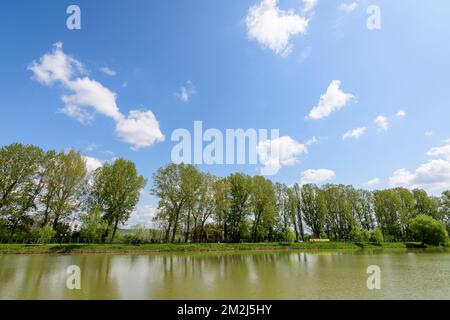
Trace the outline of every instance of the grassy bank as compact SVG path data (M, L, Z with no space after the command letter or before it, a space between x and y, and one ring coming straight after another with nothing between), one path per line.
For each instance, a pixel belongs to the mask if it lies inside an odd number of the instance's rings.
M56 244L40 245L6 244L0 244L0 254L38 254L91 253L141 253L164 252L215 252L238 251L277 250L323 250L346 249L375 248L402 248L415 247L419 246L418 244L397 242L393 243L387 242L379 244L344 242L312 243L305 242L303 243L247 243L237 244L223 243L219 244L215 243L183 244L144 244L140 245L122 244L64 244L60 245Z

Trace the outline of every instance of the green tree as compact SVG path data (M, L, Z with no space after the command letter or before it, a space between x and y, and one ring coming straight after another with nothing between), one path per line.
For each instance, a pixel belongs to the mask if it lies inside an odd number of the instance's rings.
M146 184L146 179L138 174L136 167L134 163L121 158L115 160L113 164L106 163L94 172L94 178L89 197L89 210L100 210L107 223L107 230L103 235L102 240L105 241L108 234L110 234L110 242L113 242L118 226L127 221L138 202L140 197L140 192Z
M316 185L312 184L307 184L302 186L301 191L301 202L300 206L303 214L305 224L312 230L313 237L320 238L324 230L326 215L324 198L322 192Z
M410 228L414 237L414 240L422 242L422 244L435 245L435 246L444 245L448 245L449 241L449 237L445 227L444 223L436 220L428 215L419 215L410 221Z
M251 210L253 213L252 240L254 242L261 240L267 237L270 239L272 233L272 229L275 222L276 208L276 197L272 181L268 180L261 176L256 176L252 178L251 196L250 194L251 202Z
M417 189L413 190L415 215L427 215L437 219L439 214L439 202L433 197L429 197L425 190Z
M229 185L227 179L217 179L214 183L213 187L214 197L214 218L217 222L222 228L222 233L221 240L226 242L229 238L228 233L228 225L229 199Z
M229 192L230 208L228 216L228 223L230 235L230 240L234 242L240 242L240 241L248 226L246 220L250 212L250 199L252 182L252 178L243 174L237 173L230 175L227 179L230 187Z
M301 190L300 185L296 183L293 187L293 194L295 203L296 213L296 217L298 230L300 234L301 240L305 241L303 221L302 210L301 202L302 204L301 194ZM297 233L296 241L300 240Z
M37 235L38 233L38 243L42 244L46 244L50 243L53 238L55 237L56 233L56 232L52 227L48 226L44 226L44 227L39 229Z
M391 241L405 240L403 236L403 227L400 221L400 216L403 209L403 203L401 198L397 192L392 189L387 190L374 191L375 201L375 212L378 224L386 240Z
M82 223L82 226L80 232L82 237L92 243L101 242L103 234L107 231L108 226L107 222L103 217L100 208L95 208L85 215L81 215L80 219Z
M192 215L194 219L194 231L193 238L199 241L205 239L205 225L208 220L212 217L215 211L214 183L216 178L209 174L202 174L198 186L198 188L196 187L194 192L198 194L193 205Z
M450 191L446 191L442 193L440 201L440 206L439 210L440 212L439 217L440 215L440 220L445 223L448 232L450 233Z
M42 170L44 158L44 152L39 148L31 145L14 144L0 148L0 217L6 218L9 231L9 238L12 238L17 229L26 229L32 224L33 220L29 214L36 209L36 200L42 189Z
M201 174L193 165L178 164L172 163L159 169L153 176L153 187L150 193L159 198L158 207L158 213L154 220L165 228L164 240L174 242L180 225L180 221L185 221L186 226L185 231L185 240L187 240L191 231L191 216L196 197L198 196L198 191L202 178Z
M83 196L85 192L87 172L85 160L80 153L73 150L71 150L66 154L63 152L57 155L55 170L47 181L51 185L52 191L52 196L45 200L48 205L48 211L47 215L50 214L52 221L51 223L53 230L57 231L58 225L75 212L79 211L82 206L84 201Z

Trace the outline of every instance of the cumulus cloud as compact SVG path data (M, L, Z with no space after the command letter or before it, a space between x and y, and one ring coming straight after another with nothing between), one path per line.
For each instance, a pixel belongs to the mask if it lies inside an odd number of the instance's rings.
M109 76L114 76L118 73L116 71L111 69L108 67L102 67L100 70L100 71Z
M359 4L355 2L351 2L353 3L342 3L339 8L342 11L346 13L350 13L356 10L359 6Z
M343 136L342 138L343 140L352 139L357 139L359 138L366 132L367 128L365 127L361 127L351 130L347 131Z
M94 112L103 115L110 117L117 121L122 118L122 116L116 103L116 94L105 87L100 83L87 77L82 78L77 78L66 83L66 87L74 93L70 95L63 95L61 99L64 102L65 106L61 111L66 114L77 119L83 123L92 120L93 114L88 111L87 108L92 108Z
M308 145L299 143L287 135L279 138L259 142L257 146L257 151L260 163L264 166L263 170L269 174L276 173L282 166L291 166L297 163L300 155L308 152ZM308 141L309 145L314 144L316 140L314 141Z
M376 178L378 177L374 178L370 180L366 183L366 185L371 186L379 185L381 182L380 178Z
M246 18L247 34L250 39L255 40L263 46L271 49L277 54L284 56L288 55L292 50L291 37L300 34L306 34L309 21L308 19L296 13L294 9L288 10L281 10L278 6L278 0L263 0L258 4L250 7ZM306 0L304 9L310 11L315 5L316 1Z
M127 118L122 118L117 122L116 131L118 135L123 141L132 145L135 150L150 146L154 143L164 141L165 137L161 132L159 128L159 124L155 116L151 111L137 110L131 110Z
M446 146L433 148L428 151L426 155L433 157L438 157L438 159L429 160L425 163L418 166L414 171L410 171L404 168L395 171L389 179L391 186L400 186L412 189L415 188L421 188L426 190L431 193L439 193L449 189L450 185L450 145Z
M116 131L119 137L124 141L130 144L136 149L151 146L153 143L164 140L164 135L160 132L159 124L154 115L151 111L131 110L126 118L120 111L116 101L118 95L107 88L97 81L85 76L81 76L84 72L84 68L81 63L69 55L63 52L62 43L59 42L54 45L52 52L44 54L38 61L33 61L28 69L32 71L36 80L45 85L51 85L55 83L61 84L64 89L71 92L60 97L64 103L64 107L59 111L83 123L92 122L96 113L113 119L116 123Z
M103 166L104 163L105 162L98 159L91 157L87 156L83 156L84 160L85 160L86 166L88 172L92 172L99 168Z
M334 171L327 169L309 169L303 172L302 171L300 182L301 185L308 184L319 184L332 180L336 178L336 175Z
M341 86L341 81L337 80L333 80L328 87L325 93L320 96L319 102L317 106L313 107L309 114L306 118L308 120L318 120L329 116L333 112L343 108L346 104L355 99L355 96L352 94L343 92L340 88Z
M178 99L183 102L188 102L191 98L191 97L197 93L195 87L191 81L187 81L185 86L181 86L179 92L178 91L175 95L179 98Z
M62 50L62 42L58 42L53 45L52 52L45 54L37 61L33 61L31 65L27 68L34 73L36 80L45 85L51 85L56 82L60 81L61 82L66 83L77 73L84 73L84 69L81 63L69 55L66 55Z
M389 122L388 118L382 115L379 115L375 120L376 125L377 125L379 130L382 131L386 131L389 127Z

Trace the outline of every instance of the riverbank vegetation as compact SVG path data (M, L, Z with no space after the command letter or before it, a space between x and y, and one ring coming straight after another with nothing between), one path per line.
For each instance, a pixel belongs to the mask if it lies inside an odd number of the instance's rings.
M199 171L195 166L182 164L170 164L156 171L153 176L150 193L158 199L158 206L153 229L137 226L127 233L118 232L119 227L128 221L139 200L140 194L147 182L137 171L133 162L118 158L113 163L106 163L92 172L88 172L85 160L81 154L73 150L67 152L45 151L35 146L13 144L0 148L0 241L4 243L48 243L52 242L103 243L119 242L132 244L151 243L251 243L292 243L323 238L336 242L371 243L419 241L423 244L436 245L447 245L450 222L450 191L444 192L440 197L430 196L424 190L399 188L385 190L369 191L343 185L325 185L321 187L311 184L289 186L274 182L262 176L253 176L237 173L221 178ZM81 229L73 226L80 225Z
M139 245L115 243L111 244L41 244L34 245L26 244L0 244L0 254L31 254L74 253L150 253L169 252L184 253L209 252L264 251L292 250L309 251L346 250L375 249L410 249L427 248L420 243L407 243L397 242L387 243L385 242L376 244L347 242L328 242L324 243L316 242L284 242L282 243L275 242L271 243L168 243L139 244Z

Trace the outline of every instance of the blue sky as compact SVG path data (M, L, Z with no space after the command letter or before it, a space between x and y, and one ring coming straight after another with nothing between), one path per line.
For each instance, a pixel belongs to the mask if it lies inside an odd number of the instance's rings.
M19 1L4 2L0 12L2 48L2 71L0 75L0 146L15 142L35 144L47 149L63 150L71 147L81 150L85 156L102 161L123 157L134 161L143 175L149 178L155 170L171 161L171 150L177 144L170 139L173 131L180 127L192 131L194 120L202 120L204 128L231 129L280 129L280 135L288 138L280 145L287 150L287 161L280 164L278 174L269 178L291 185L296 182L342 183L370 189L396 186L421 187L435 194L450 187L450 71L450 41L450 3L446 1L341 1L262 0L118 1ZM221 176L237 171L253 174L258 173L256 165L201 165L200 168ZM155 200L144 196L131 222L146 222L153 211ZM81 9L81 30L68 30L66 7L76 3ZM366 23L370 15L366 11L369 5L378 5L381 15L381 30L368 30ZM44 54L54 57L60 53L72 74L59 76L53 68L65 66L43 63ZM317 105L320 111L314 119L306 119ZM306 145L315 136L317 142Z

